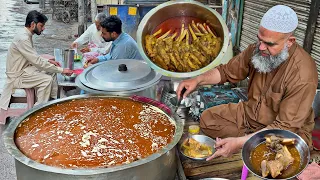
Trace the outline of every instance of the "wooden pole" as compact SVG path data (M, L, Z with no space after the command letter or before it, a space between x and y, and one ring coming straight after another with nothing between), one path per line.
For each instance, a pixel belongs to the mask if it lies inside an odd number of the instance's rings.
M39 8L44 9L45 9L45 0L40 0L39 3Z
M84 33L85 17L85 4L84 0L78 0L78 34L79 36Z
M312 0L311 3L310 9L308 22L307 24L307 28L305 34L304 44L303 46L305 50L309 53L311 52L312 48L313 40L315 32L317 20L318 15L320 6L320 1L318 0Z
M50 8L52 8L53 10L54 6L54 0L50 0Z
M97 15L97 4L96 0L91 0L91 19L93 23L94 23L96 15Z

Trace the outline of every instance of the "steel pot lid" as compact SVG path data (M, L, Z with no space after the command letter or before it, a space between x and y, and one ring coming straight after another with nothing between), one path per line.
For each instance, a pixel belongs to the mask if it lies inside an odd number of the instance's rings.
M105 91L93 89L89 87L88 87L82 83L81 82L79 78L76 78L75 81L76 85L81 89L91 94L101 95L105 95L126 96L130 96L135 93L138 93L142 91L146 90L146 88L134 89L135 90L125 91Z
M84 72L79 75L79 79L82 84L89 88L101 91L121 91L142 90L152 86L160 80L161 74L158 73L151 69L147 63L141 60L125 59L120 59L116 60L112 60L96 64L87 68Z

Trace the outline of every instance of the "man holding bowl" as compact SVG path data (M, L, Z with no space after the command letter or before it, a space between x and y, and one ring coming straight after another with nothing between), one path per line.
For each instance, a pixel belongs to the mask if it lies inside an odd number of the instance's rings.
M260 24L257 36L257 43L251 45L241 53L230 60L227 64L219 66L205 73L194 78L183 81L178 86L177 93L179 99L181 90L185 87L187 90L184 94L184 98L199 85L214 84L222 84L226 82L236 83L249 77L248 94L248 101L235 104L226 104L210 108L203 112L200 119L200 125L204 133L214 138L224 138L216 142L217 151L207 160L220 156L228 157L237 152L241 149L246 140L250 138L256 132L267 129L282 129L289 130L299 135L305 140L309 147L312 147L312 139L311 132L314 126L314 113L312 108L312 104L316 91L318 80L316 65L314 61L308 53L300 46L295 42L294 32L298 25L298 18L295 12L289 7L282 5L277 5L268 10L264 15Z

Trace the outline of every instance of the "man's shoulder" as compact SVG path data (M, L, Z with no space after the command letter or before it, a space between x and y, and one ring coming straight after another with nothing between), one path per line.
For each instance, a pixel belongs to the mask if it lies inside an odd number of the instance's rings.
M20 31L19 29L17 33L14 37L13 42L19 42L29 40L29 38L28 33L24 30L26 29L20 29Z
M317 76L317 69L315 61L308 52L305 51L301 46L297 45L297 47L295 51L292 56L292 63L294 68L292 68L293 71L297 70L298 74L299 72L300 80L304 81L308 82L306 81L314 80L314 77Z
M294 64L295 64L299 67L307 67L316 65L314 60L309 53L304 50L300 45L297 45L297 46L292 56L293 61L294 59Z
M96 25L94 24L92 24L85 30L91 33L93 33L97 32Z
M137 43L129 34L125 33L122 35L121 41L120 39L121 44L122 44L128 47L133 47L131 46L137 47Z

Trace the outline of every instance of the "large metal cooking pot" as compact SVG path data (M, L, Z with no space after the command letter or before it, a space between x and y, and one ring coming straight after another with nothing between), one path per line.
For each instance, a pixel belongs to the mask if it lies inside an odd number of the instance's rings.
M158 6L149 11L144 17L140 23L138 27L137 34L137 41L140 52L142 56L150 65L154 69L158 72L165 76L181 78L191 77L196 76L205 72L220 64L225 57L229 44L229 36L228 29L221 15L217 12L201 3L191 0L179 0L175 1L169 1ZM205 22L212 27L218 35L223 41L222 49L216 58L208 65L198 70L191 72L173 72L163 69L155 64L151 59L147 56L145 46L145 36L148 34L152 34L154 30L158 25L167 20L171 18L175 18L177 17L194 17L199 19ZM228 61L231 57L228 55Z
M173 141L162 149L146 158L124 165L107 168L85 169L66 169L44 165L30 159L23 154L17 147L14 141L14 137L15 131L21 122L27 118L32 114L45 108L52 105L75 99L90 98L96 98L113 97L111 96L78 95L76 96L66 98L53 101L46 104L37 106L29 110L16 120L12 121L6 129L3 136L5 145L6 148L15 159L17 179L22 180L33 180L37 179L42 180L90 180L88 179L102 180L173 180L175 177L177 166L175 150L175 146L181 138L183 130L183 121L177 116L171 117L176 127ZM119 98L126 98L124 97L116 97Z
M161 75L153 70L149 66L146 62L141 60L125 59L119 59L117 60L112 60L96 64L89 67L76 78L75 82L79 88L80 88L91 94L101 94L123 96L138 95L148 97L154 99L156 92L156 84L160 81Z

